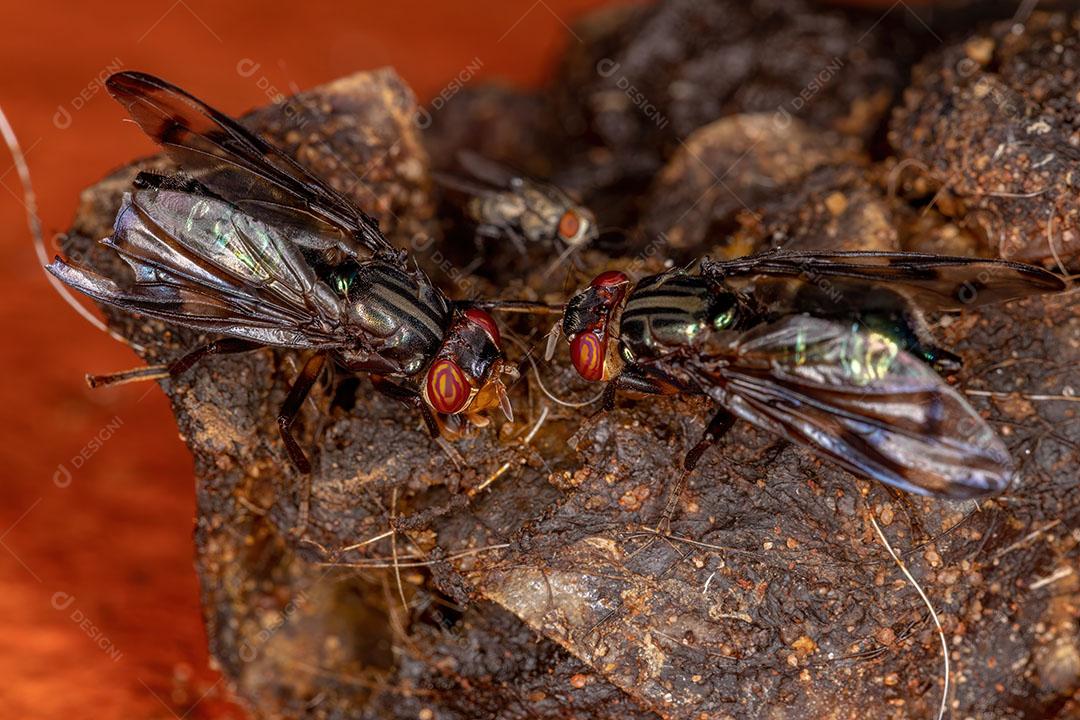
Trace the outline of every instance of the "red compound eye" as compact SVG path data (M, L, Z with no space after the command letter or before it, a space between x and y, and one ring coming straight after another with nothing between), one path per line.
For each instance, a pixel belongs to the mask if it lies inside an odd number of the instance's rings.
M605 352L604 342L600 336L592 332L583 332L574 337L571 342L570 355L572 363L582 377L590 381L600 381L603 377Z
M464 311L465 317L484 328L497 346L500 346L500 335L498 327L493 318L487 312L475 308L471 308Z
M579 232L581 221L577 213L573 210L567 210L560 218L558 226L558 233L561 238L566 241L574 240Z
M611 287L629 283L629 279L624 273L614 270L602 273L594 278L590 285L593 287Z
M460 412L464 408L470 397L470 387L463 372L453 361L442 359L435 362L428 371L426 382L426 395L429 402L437 412L445 414L454 414Z

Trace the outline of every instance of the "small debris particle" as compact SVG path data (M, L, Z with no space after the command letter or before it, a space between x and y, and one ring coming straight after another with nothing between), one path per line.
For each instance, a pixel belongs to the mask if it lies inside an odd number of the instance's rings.
M928 549L924 554L924 559L933 567L938 567L942 565L942 560L939 554L934 549Z
M619 503L622 508L628 511L633 512L640 509L644 500L648 498L651 493L650 488L644 485L639 485L629 490L619 499Z
M900 679L898 673L892 672L887 674L884 678L884 684L891 687L899 684Z
M886 627L881 629L875 634L875 638L883 645L890 646L895 642L896 638L895 632L890 627Z
M828 210L834 217L842 214L847 209L848 203L847 199L843 193L838 191L829 195L824 201L825 205Z
M960 579L960 570L953 568L944 571L939 574L939 581L945 585L955 585Z
M1026 129L1026 134L1034 134L1041 135L1046 134L1052 131L1052 127L1045 120L1042 119L1028 126Z
M975 37L966 42L964 46L964 51L967 57L981 65L986 65L992 60L995 43L993 39L989 37Z
M792 643L792 647L802 656L804 657L811 654L817 650L817 645L809 636L804 635L801 636Z
M584 674L576 674L571 677L570 682L573 687L577 689L582 689L588 684L589 680L589 676Z

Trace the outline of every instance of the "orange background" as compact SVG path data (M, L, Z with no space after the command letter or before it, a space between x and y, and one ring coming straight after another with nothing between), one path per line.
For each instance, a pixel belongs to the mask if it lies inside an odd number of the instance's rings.
M6 152L0 152L0 223L4 261L0 262L0 330L5 334L0 399L3 434L0 451L0 716L16 718L203 718L241 715L208 665L191 540L194 499L191 459L176 433L167 402L157 386L133 386L90 392L82 380L84 372L107 372L138 364L132 352L81 320L49 287L32 252L17 177ZM256 81L264 75L279 91L313 86L361 69L393 65L422 99L431 97L475 57L482 61L480 80L502 78L518 84L536 84L544 78L568 37L563 25L604 0L444 2L224 3L201 0L144 0L140 2L60 3L4 2L0 37L0 100L27 153L47 237L68 227L82 189L129 160L154 150L103 91L87 89L111 65L157 73L234 115L269 101ZM119 427L77 470L72 459L110 423ZM255 76L242 77L236 69L242 59L262 64ZM70 485L59 487L52 481L61 463L72 471ZM71 115L66 128L53 123L61 106Z

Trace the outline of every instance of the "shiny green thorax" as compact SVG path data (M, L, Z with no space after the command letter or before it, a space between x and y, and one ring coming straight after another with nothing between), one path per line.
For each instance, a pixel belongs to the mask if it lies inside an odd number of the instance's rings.
M737 294L726 291L707 278L676 271L648 277L639 282L628 296L621 317L620 335L625 353L631 358L656 356L666 349L700 345L710 333L734 328L740 319L740 304Z

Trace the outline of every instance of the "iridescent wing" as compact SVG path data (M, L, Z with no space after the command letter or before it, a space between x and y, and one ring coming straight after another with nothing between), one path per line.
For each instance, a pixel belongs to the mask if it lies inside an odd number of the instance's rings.
M1064 290L1066 286L1061 278L1041 268L1016 262L915 253L869 252L794 252L775 251L726 261L702 260L701 272L736 289L769 295L781 295L782 286L798 283L809 284L835 291L840 298L846 297L854 306L869 288L882 286L902 292L926 309L955 310Z
M929 367L884 336L805 315L795 315L756 328L710 348L704 356L687 360L687 373L702 391L743 419L798 444L852 472L910 492L954 498L968 498L1000 492L1008 487L1013 477L1012 461L1002 441L956 390L949 386Z
M300 251L296 230L267 224L214 197L181 190L150 188L126 194L111 236L101 242L116 251L134 271L134 281L124 286L91 270L57 258L47 269L60 280L103 303L186 327L283 347L331 349L345 346L349 341L342 328L345 312L339 297L317 276Z
M230 118L177 87L151 75L135 72L120 72L109 77L106 86L111 95L124 106L139 126L190 174L217 194L250 214L307 229L296 238L311 243L310 248L322 250L336 248L351 257L362 259L373 253L384 259L404 263L403 254L386 240L374 219L276 147Z

